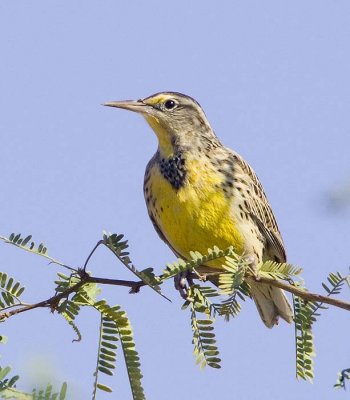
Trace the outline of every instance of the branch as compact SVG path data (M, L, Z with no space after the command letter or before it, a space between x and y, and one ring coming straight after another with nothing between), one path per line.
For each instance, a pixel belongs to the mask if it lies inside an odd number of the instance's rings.
M122 280L105 278L91 277L87 277L87 279L86 283L95 283L113 285L117 286L130 287L131 289L129 293L138 293L141 287L148 285L145 282L141 281L136 281Z
M4 319L23 312L38 308L45 308L50 307L54 311L61 300L68 297L72 293L77 292L80 288L86 284L91 283L107 284L111 285L127 287L131 287L130 293L135 293L139 292L140 288L146 285L143 281L132 281L112 279L105 278L91 277L87 275L83 275L82 279L77 283L66 290L55 295L47 299L34 304L32 304L17 308L11 311L0 313L0 321Z
M271 278L261 276L257 277L252 276L249 278L256 282L267 283L280 288L291 293L296 295L302 298L307 301L319 302L331 305L340 308L350 311L350 303L330 297L321 295L316 293L308 292L295 286L285 283L282 281Z
M46 300L33 304L24 306L8 312L2 313L0 315L0 321L3 319L10 317L16 314L17 314L37 308L48 307L54 308L54 307L61 299L65 298L70 294L79 290L79 288L85 284L86 283L82 280L77 283L68 289Z
M134 281L93 277L87 275L83 275L80 281L66 290L46 300L33 304L17 308L11 311L0 313L0 321L11 316L37 308L45 308L50 307L54 311L61 300L68 297L72 293L77 292L84 284L93 283L104 284L131 288L130 293L139 293L140 288L147 285L144 281ZM248 278L258 283L266 283L278 287L299 297L307 301L318 302L331 305L340 308L350 311L350 303L330 297L321 295L316 293L309 292L279 280L262 276L257 277L251 276ZM197 274L191 274L191 278L198 278Z

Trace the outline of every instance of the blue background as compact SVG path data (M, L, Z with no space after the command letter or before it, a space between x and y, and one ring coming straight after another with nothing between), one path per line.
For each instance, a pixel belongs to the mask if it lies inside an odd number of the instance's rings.
M263 183L283 234L290 262L303 267L307 285L311 291L322 291L321 283L330 271L338 270L347 274L349 263L349 212L344 203L330 200L341 197L349 177L350 25L350 3L346 1L213 1L172 2L156 1L13 1L0 3L0 167L1 171L0 234L8 235L12 232L31 233L37 242L44 241L51 255L73 266L81 265L103 230L125 233L130 242L133 262L141 269L152 265L158 272L175 257L156 234L147 216L142 190L144 168L157 146L155 135L139 116L99 105L108 100L136 99L164 90L180 91L192 96L200 102L217 134L225 145L235 149L251 163ZM350 366L349 317L345 311L333 309L324 313L315 327L317 355L314 385L295 380L294 328L283 323L271 331L262 325L252 302L246 302L240 316L230 324L218 320L217 335L223 361L221 370L199 370L193 360L189 314L180 310L181 302L170 281L163 289L174 302L168 303L146 288L138 295L130 296L125 288L103 287L103 296L112 304L122 304L131 319L144 373L144 387L149 399L210 398L251 400L259 398L310 399L346 398L347 393L332 389L338 370ZM74 333L62 318L40 309L13 317L1 326L1 333L9 336L9 343L1 347L1 365L11 364L22 377L20 387L29 389L35 381L68 381L71 399L90 399L96 356L98 315L85 309L77 321L83 335L83 342L73 344ZM0 269L6 271L28 287L24 297L29 302L39 301L52 295L56 267L39 258L0 243ZM96 276L133 279L107 250L100 249L89 266ZM99 399L131 397L122 360L120 355L115 377L99 379L114 388L115 395L100 394ZM349 299L349 292L345 290L342 296Z

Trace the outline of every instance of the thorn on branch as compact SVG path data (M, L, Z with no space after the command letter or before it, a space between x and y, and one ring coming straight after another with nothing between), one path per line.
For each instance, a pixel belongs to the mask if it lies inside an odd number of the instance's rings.
M142 281L138 282L135 282L135 283L131 288L129 291L130 294L135 294L140 292L141 287L145 286L145 283Z

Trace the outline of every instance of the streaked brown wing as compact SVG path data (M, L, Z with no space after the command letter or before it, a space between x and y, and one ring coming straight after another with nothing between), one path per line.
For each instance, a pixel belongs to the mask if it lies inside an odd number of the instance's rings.
M235 168L241 169L242 175L250 188L249 196L247 199L247 210L252 218L256 223L260 231L266 239L267 249L268 254L271 258L275 257L276 261L281 262L286 262L286 254L282 238L277 223L262 186L257 176L248 163L243 160L237 153L233 153L235 161Z

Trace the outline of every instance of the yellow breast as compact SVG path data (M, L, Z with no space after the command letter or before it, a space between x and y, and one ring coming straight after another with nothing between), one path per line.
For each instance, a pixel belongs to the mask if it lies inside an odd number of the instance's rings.
M244 248L243 238L238 229L237 222L232 213L232 198L226 197L220 186L222 178L206 160L186 160L187 179L186 184L177 190L164 178L160 171L158 164L154 164L149 172L149 179L147 183L148 197L147 205L149 213L155 221L164 236L174 250L184 258L188 257L190 251L198 251L203 254L207 253L208 248L215 246L224 249L233 245L237 253L242 253Z

